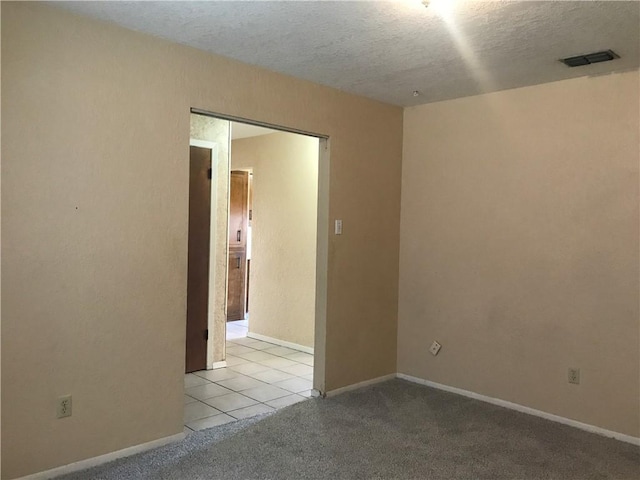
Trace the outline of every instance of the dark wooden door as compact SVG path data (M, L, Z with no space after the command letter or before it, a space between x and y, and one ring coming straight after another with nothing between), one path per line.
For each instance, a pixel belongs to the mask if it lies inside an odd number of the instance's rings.
M245 318L246 282L246 246L248 226L249 180L249 173L245 171L232 171L230 177L229 224L229 246L227 294L227 321L241 320Z
M211 197L210 173L211 163L211 149L190 146L189 214L188 241L188 273L186 339L186 373L206 369L208 326L209 268L210 243Z
M248 183L249 173L245 171L232 171L230 178L229 222L229 249L244 247L246 246L246 238L248 223Z
M227 321L240 320L245 319L245 289L246 267L246 251L242 249L229 250L228 277L227 319Z

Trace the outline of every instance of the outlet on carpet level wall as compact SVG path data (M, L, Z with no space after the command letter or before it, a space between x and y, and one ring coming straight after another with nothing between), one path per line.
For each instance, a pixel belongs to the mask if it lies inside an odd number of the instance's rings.
M569 368L568 371L568 383L575 384L580 384L580 369L574 368Z
M434 340L429 349L430 353L435 356L438 354L441 348L441 344L439 342L435 341Z
M72 395L66 395L58 398L57 407L57 418L63 418L71 416L72 412Z

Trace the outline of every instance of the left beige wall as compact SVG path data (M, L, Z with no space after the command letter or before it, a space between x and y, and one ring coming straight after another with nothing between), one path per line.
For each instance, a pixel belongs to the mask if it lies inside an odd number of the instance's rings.
M194 107L329 136L328 224L341 217L345 224L343 236L327 235L326 300L319 308L326 313L326 358L314 367L325 374L313 378L316 389L329 390L395 372L402 119L401 109L201 52L197 50L77 16L49 6L30 2L2 2L2 329L2 478L11 479L182 432L187 249L189 108ZM73 394L74 416L63 420L55 420L56 397Z

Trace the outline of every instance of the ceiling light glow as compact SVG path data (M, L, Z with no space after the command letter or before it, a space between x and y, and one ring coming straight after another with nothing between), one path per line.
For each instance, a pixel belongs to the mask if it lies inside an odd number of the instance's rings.
M453 0L423 0L423 5L428 8L430 12L433 12L437 14L447 20L451 17L454 9L454 4L457 3Z

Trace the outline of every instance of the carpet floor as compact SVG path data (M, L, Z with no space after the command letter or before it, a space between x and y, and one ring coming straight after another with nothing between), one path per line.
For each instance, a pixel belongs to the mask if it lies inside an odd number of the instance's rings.
M639 479L640 475L640 451L639 447L468 398L399 380L394 380L326 399L316 398L287 407L272 414L242 421L191 434L183 441L88 470L60 477L66 480L174 479L179 480L213 479L236 480L259 479L573 479Z

